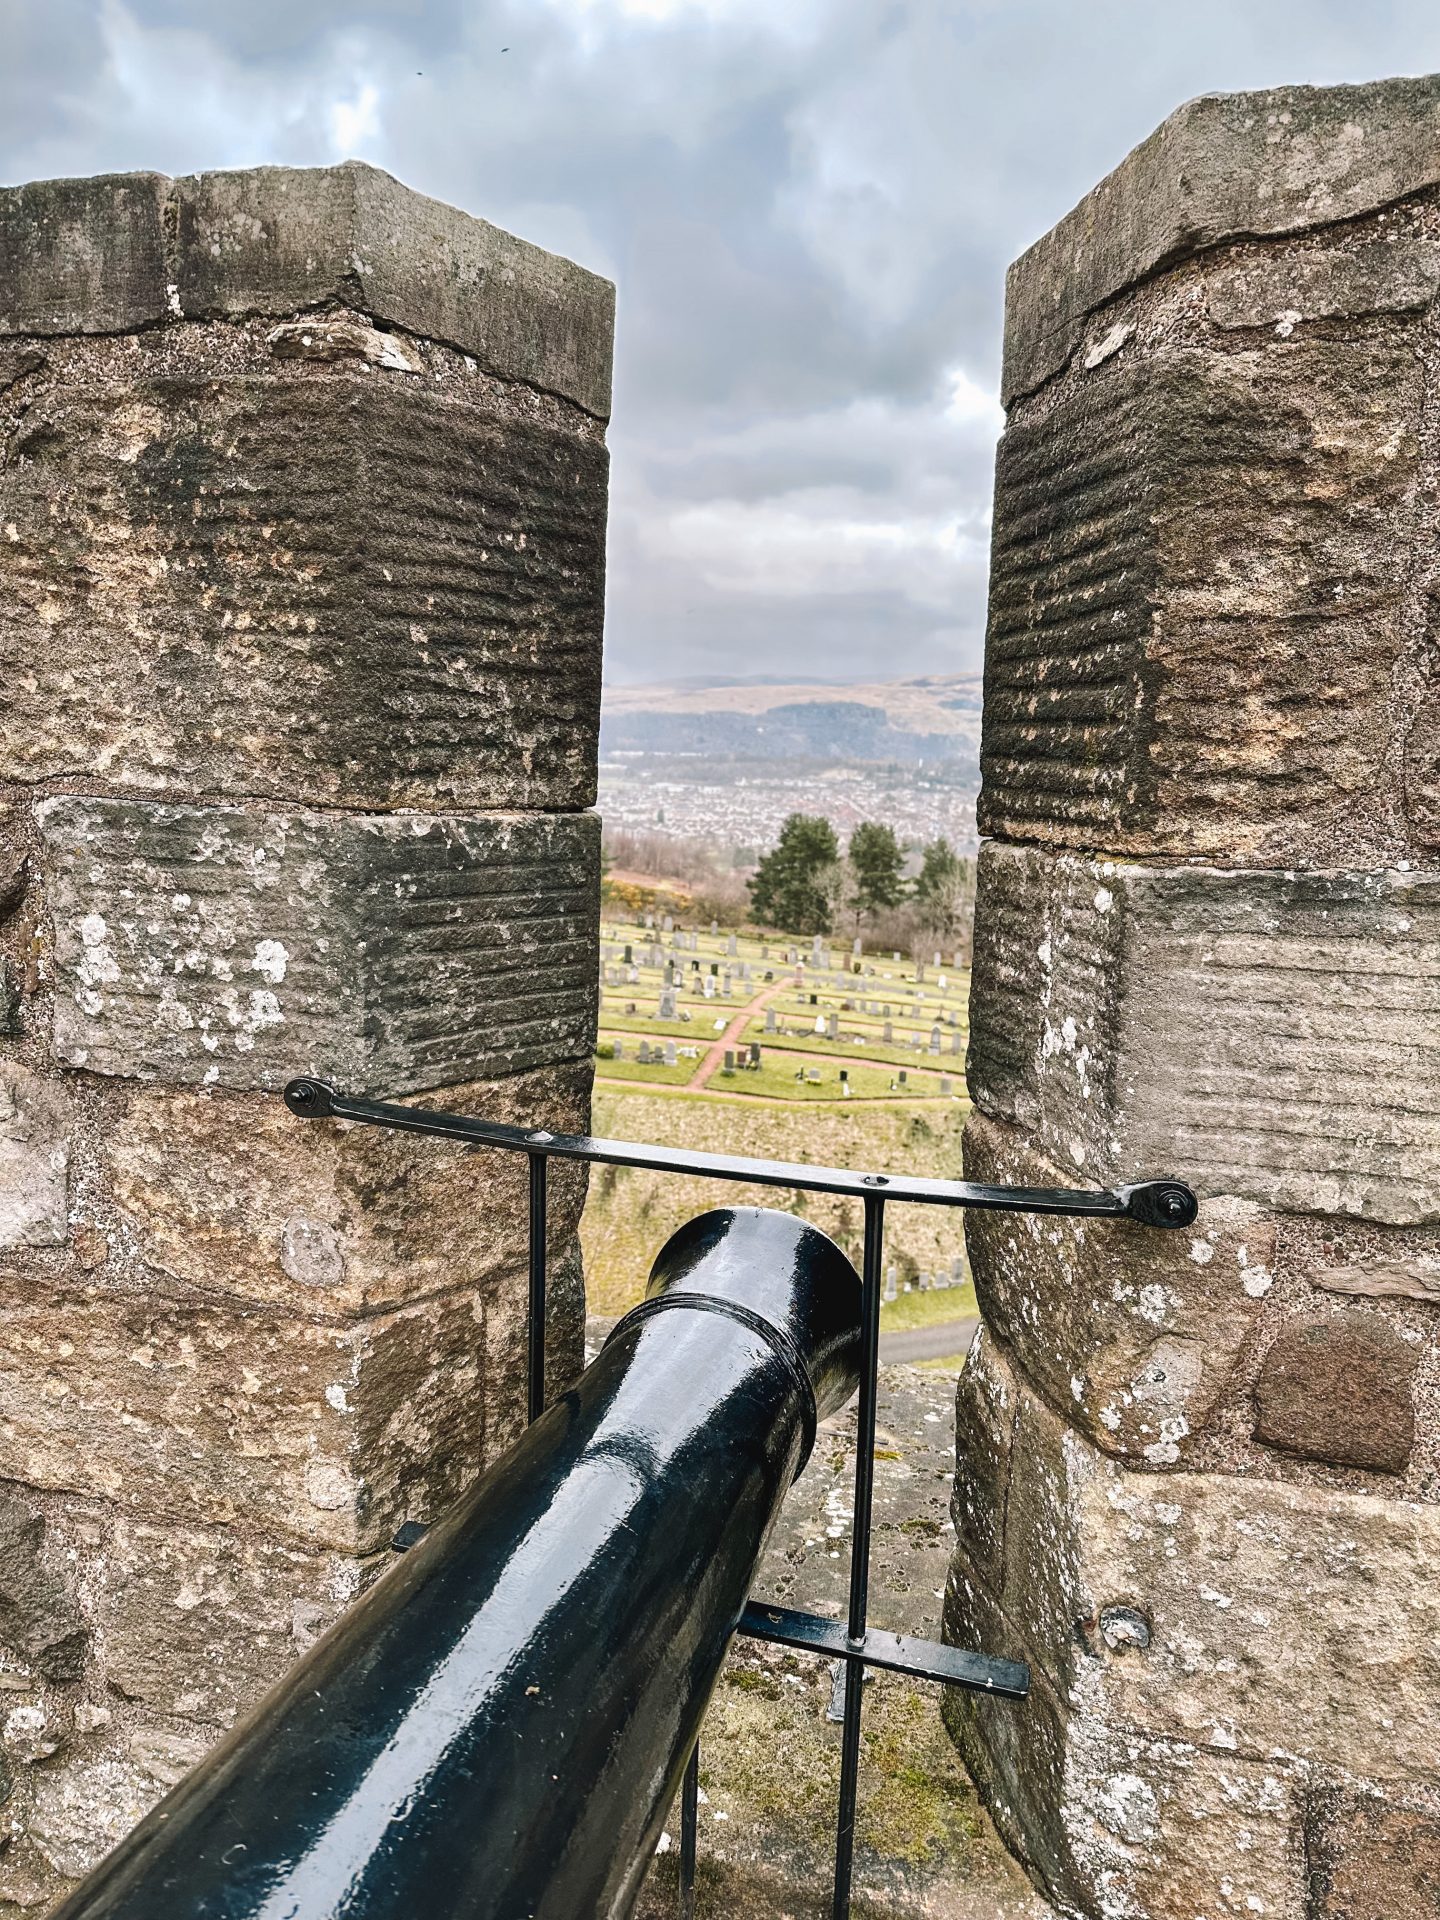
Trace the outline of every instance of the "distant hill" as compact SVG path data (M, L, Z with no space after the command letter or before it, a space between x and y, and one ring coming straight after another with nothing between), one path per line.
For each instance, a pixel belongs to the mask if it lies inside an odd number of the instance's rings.
M914 767L922 764L977 765L982 683L976 674L886 682L831 684L812 682L781 684L718 681L705 687L689 682L607 690L602 709L601 752L767 761L841 762Z

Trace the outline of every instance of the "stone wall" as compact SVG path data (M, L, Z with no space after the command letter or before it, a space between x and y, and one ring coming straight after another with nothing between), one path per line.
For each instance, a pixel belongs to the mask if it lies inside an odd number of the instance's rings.
M1035 1693L1022 1709L951 1698L946 1717L1010 1842L1063 1913L1098 1920L1392 1920L1436 1911L1440 1879L1440 731L1436 521L1440 484L1440 79L1200 100L1181 110L1011 270L988 645L967 1170L973 1178L1060 1184L1178 1174L1203 1195L1193 1232L978 1215L969 1242L986 1330L959 1383L955 1559L945 1605L948 1636L1032 1661Z
M524 1162L288 1117L276 1091L298 1072L558 1130L588 1121L597 948L598 824L593 813L600 668L612 288L583 271L353 164L329 170L58 181L0 193L0 1678L0 1916L42 1908L130 1825L385 1563L397 1527L441 1508L518 1429L524 1406ZM557 1165L551 1178L552 1373L563 1378L581 1356L580 1170Z

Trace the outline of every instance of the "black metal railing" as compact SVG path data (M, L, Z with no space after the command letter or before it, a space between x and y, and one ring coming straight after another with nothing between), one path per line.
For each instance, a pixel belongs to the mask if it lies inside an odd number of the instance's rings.
M748 1637L841 1661L845 1677L832 1913L839 1920L850 1912L865 1666L871 1666L1013 1700L1026 1697L1029 1672L1021 1663L871 1628L868 1617L880 1312L886 1208L891 1202L1130 1221L1160 1229L1184 1229L1197 1217L1196 1197L1184 1183L1168 1178L1107 1190L1006 1187L853 1171L523 1129L425 1108L346 1096L318 1078L292 1080L283 1096L292 1113L307 1119L332 1118L526 1154L529 1173L528 1330L527 1401L532 1422L544 1410L547 1170L552 1157L858 1198L863 1202L862 1337L848 1608L844 1623L751 1599L737 1628ZM683 1776L679 1860L680 1910L684 1920L694 1915L699 1767L698 1739Z

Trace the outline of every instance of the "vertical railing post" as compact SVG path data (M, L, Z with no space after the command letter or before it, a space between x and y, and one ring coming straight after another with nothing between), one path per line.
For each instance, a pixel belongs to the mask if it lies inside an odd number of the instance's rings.
M679 1869L680 1907L680 1920L694 1920L698 1816L699 1765L700 1745L698 1738L687 1763L682 1786L681 1821L681 1843Z
M547 1237L547 1158L543 1152L530 1152L529 1157L528 1389L527 1394L528 1419L533 1422L543 1412L545 1403L546 1247Z
M866 1631L874 1467L880 1298L883 1263L884 1196L879 1193L864 1195L865 1220L862 1308L862 1345L856 1443L855 1479L847 1637L853 1648L863 1648ZM832 1920L848 1920L852 1881L864 1675L863 1662L852 1658L845 1663L845 1688L834 1888ZM884 1176L872 1176L878 1186Z

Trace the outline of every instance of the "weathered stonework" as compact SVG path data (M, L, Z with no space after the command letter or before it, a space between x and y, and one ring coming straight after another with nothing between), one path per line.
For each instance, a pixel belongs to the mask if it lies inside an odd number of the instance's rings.
M391 1558L397 1528L434 1517L520 1432L525 1409L527 1192L523 1159L289 1116L277 1092L296 1073L559 1132L587 1130L595 1011L599 833L592 813L599 695L612 289L603 281L362 167L60 182L0 191L0 915L0 1917L41 1912L178 1779ZM577 1233L585 1172L565 1163L549 1181L548 1384L558 1390L581 1364L584 1311Z
M1208 1204L1203 1222L1187 1234L1152 1234L1137 1227L1042 1216L975 1213L967 1220L967 1243L984 1323L1017 1354L1027 1373L1099 1448L1159 1468L1183 1463L1225 1390L1274 1280L1275 1236L1272 1218L1249 1202L1227 1197ZM966 1126L965 1177L983 1183L1065 1187L1075 1176L1038 1154L1015 1128L976 1113ZM958 1457L968 1458L970 1449L962 1431Z
M57 994L52 1045L62 1063L96 1072L207 1086L277 1089L299 1072L327 1073L342 1084L407 1092L589 1056L595 1037L594 957L598 935L598 821L593 815L365 816L173 806L89 797L42 800L35 809L50 870Z
M1416 1914L1434 1904L1440 1683L1431 1600L1440 1563L1440 717L1434 560L1440 463L1433 398L1440 380L1440 78L1208 98L1184 107L1011 270L987 649L980 866L971 1015L966 1173L1021 1184L1112 1184L1170 1173L1201 1198L1194 1228L1168 1236L1121 1224L975 1215L967 1238L988 1337L971 1355L957 1393L956 1552L945 1605L948 1637L1030 1659L1036 1688L1022 1710L951 1696L946 1717L1003 1833L1060 1911L1089 1920L1186 1920L1242 1912L1315 1920Z
M1341 1213L1400 1224L1440 1220L1440 872L1219 870L1192 866L1161 868L1047 853L996 842L981 851L968 1077L977 1105L1022 1127L1056 1161L1105 1182L1182 1166L1197 1186L1291 1209Z
M0 729L0 775L24 781L89 774L134 789L212 792L305 805L582 807L593 802L604 566L605 448L590 418L467 371L463 357L415 346L409 371L351 355L294 365L270 329L209 326L177 342L166 329L126 354L117 341L50 350L45 367L0 397L0 424L13 423L0 568L0 666L10 691ZM345 330L318 320L300 336L320 344Z
M1003 1542L991 1521L974 1524L980 1489L957 1492L954 1515L960 1542L946 1601L946 1637L1032 1660L1038 1669L1037 1702L1016 1716L953 1695L946 1711L967 1755L1010 1811L1010 1838L1045 1870L1051 1892L1085 1911L1124 1890L1158 1920L1187 1910L1155 1899L1153 1875L1175 1875L1184 1862L1166 1858L1158 1810L1173 1798L1176 1828L1210 1817L1188 1801L1195 1773L1254 1778L1255 1806L1238 1797L1207 1896L1218 1903L1220 1875L1281 1913L1304 1911L1286 1894L1308 1785L1339 1764L1384 1795L1432 1787L1440 1717L1433 1565L1440 1550L1440 1509L1216 1474L1140 1474L1102 1456L1045 1406L987 1340L969 1367L961 1403L985 1405L989 1421L961 1420L967 1475L1003 1492ZM1280 1858L1263 1860L1261 1881L1247 1880L1243 1831L1263 1811ZM1122 1821L1095 1853L1093 1811Z

